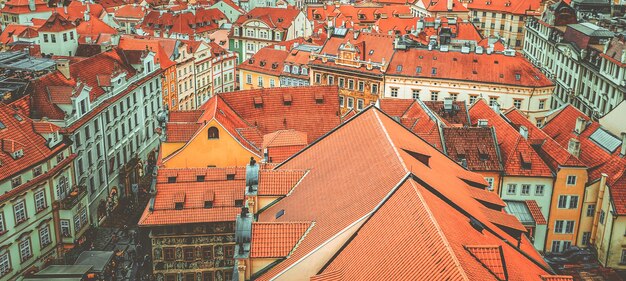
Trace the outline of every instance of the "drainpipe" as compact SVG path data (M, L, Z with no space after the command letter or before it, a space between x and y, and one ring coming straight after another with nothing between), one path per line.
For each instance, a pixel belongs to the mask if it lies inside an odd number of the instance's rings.
M611 229L609 237L609 241L608 246L606 252L606 256L604 264L605 267L608 267L609 256L611 247L611 242L613 234L613 229L615 222L617 218L617 215L616 215L612 212L611 211L613 220L611 227ZM604 234L606 232L605 230Z
M603 196L605 191L606 181L608 175L604 173L602 173L600 181L600 183L597 200L596 201L596 208L592 226L592 228L590 240L590 244L593 245L595 244L598 225L600 213L601 213L601 205L603 202Z

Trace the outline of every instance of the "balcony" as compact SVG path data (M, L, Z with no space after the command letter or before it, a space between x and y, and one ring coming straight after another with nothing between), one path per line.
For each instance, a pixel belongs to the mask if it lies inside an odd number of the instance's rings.
M76 206L77 206L80 201L84 198L87 193L87 189L86 186L74 186L73 190L71 191L67 197L61 200L59 206L61 210L70 210Z

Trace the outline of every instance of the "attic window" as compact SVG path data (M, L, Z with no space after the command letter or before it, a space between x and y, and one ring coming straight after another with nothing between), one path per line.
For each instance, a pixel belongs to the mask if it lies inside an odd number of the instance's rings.
M275 218L276 219L277 219L283 216L285 212L284 209L282 209L276 213Z
M475 70L472 71L473 74L477 74L477 71Z
M251 57L248 61L249 64L254 64L254 59L252 58Z
M453 61L457 61L459 60L455 57L454 56Z
M499 74L499 78L504 78L504 75L503 74Z
M266 65L266 60L265 62L264 60L260 62L260 66L262 66L262 67Z
M515 80L520 81L521 79L521 74L517 73L515 75Z
M183 208L183 202L175 202L175 210L182 210Z
M272 64L271 68L274 69L276 69L278 67L278 63L272 63Z
M18 114L14 114L14 118L18 121L21 121L19 122L23 121L23 118Z
M457 154L457 158L464 159L466 158L466 153L463 147L459 146L460 147L456 147Z
M422 67L421 66L417 66L416 69L416 73L421 73L422 71Z
M199 182L204 182L205 180L205 175L197 175L196 177L196 181Z
M527 169L528 170L532 168L530 156L527 152L520 152L520 156L522 167L523 169Z
M184 192L180 192L176 194L175 194L174 198L175 208L177 210L182 210L185 200L185 194Z
M475 57L473 60L473 63L477 63L478 61Z
M370 50L368 54L371 55L375 52L374 51L373 49L371 50Z
M495 59L494 64L499 64L499 62L500 61L496 60Z
M3 124L5 123L0 122L0 129L4 129L7 127Z
M263 106L263 102L262 97L254 97L254 107L257 108L262 108Z
M219 139L219 130L215 127L210 127L208 130L208 139Z
M401 72L402 70L402 65L398 65L396 69L397 72Z
M479 156L480 160L484 161L489 159L489 155L485 146L483 145L478 147Z
M172 177L168 177L167 180L168 183L176 183L177 177L175 176L170 176Z
M242 207L243 205L243 201L245 200L241 199L238 199L234 201L235 206L238 207Z
M316 95L315 93L315 98L316 104L322 104L324 100L323 94L319 93L317 93Z
M208 191L204 193L204 208L211 208L213 207L214 197L214 192L210 191Z
M291 95L287 94L286 93L283 97L283 104L286 106L290 106L292 104L292 100Z
M429 167L429 160L430 156L425 154L420 153L403 149L403 151L404 151L416 159L423 164Z

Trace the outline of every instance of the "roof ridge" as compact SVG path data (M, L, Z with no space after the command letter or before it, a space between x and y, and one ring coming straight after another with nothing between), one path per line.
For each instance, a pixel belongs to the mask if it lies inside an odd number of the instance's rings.
M374 112L377 122L384 133L386 138L393 149L397 158L402 166L403 167L404 167L405 172L410 172L410 171L406 165L395 144L391 138L387 130L387 129L382 122L379 115L377 111L375 110Z

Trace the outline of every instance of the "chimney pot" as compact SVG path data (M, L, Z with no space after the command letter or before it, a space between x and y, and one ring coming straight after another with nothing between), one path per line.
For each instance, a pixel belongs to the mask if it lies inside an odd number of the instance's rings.
M568 146L568 152L574 156L578 158L580 154L580 143L577 139L573 138L572 137L569 141Z
M520 126L519 130L520 134L521 135L523 135L521 136L525 138L523 139L528 139L528 128L524 126Z
M69 65L69 60L67 59L58 59L56 62L56 66L58 71L62 73L65 78L69 80L71 78L70 74Z
M577 134L581 134L582 132L585 128L585 119L581 117L578 117L576 120L575 129L574 127L574 132Z

